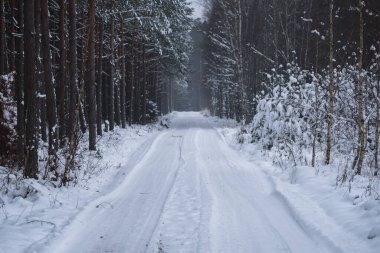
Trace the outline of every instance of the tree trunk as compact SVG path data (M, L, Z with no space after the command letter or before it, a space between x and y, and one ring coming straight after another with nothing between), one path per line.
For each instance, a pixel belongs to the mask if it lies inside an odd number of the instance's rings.
M51 60L50 43L49 21L48 17L49 13L48 4L48 0L41 0L41 20L42 42L42 48L43 62L44 76L46 97L47 111L48 134L49 140L49 156L55 156L58 147L57 142L58 142L57 127L56 101L53 83L52 66Z
M70 96L69 103L69 135L69 148L67 152L68 153L66 158L64 174L62 180L64 186L68 181L68 175L73 166L73 162L76 150L77 142L77 120L79 112L78 107L79 103L78 99L77 72L77 56L76 33L76 0L69 0L69 50L68 54L69 68L69 84L70 88L69 95Z
M26 120L25 153L25 161L24 178L37 178L38 168L38 153L37 130L36 103L35 67L35 41L34 34L35 36L34 21L34 9L35 5L34 1L25 1L24 4L24 48L25 62L24 66L25 94L25 100L26 110L25 109Z
M80 53L80 57L78 57L80 67L79 68L80 70L78 80L79 88L78 103L79 119L80 129L83 134L86 132L86 121L88 121L88 117L87 113L88 103L85 90L87 90L85 81L86 75L86 66L85 57L86 53L85 38L85 34L84 29L81 29L82 33L80 37L79 47ZM86 18L84 9L82 9L81 14L82 25L85 26L85 24Z
M6 65L6 30L5 15L4 4L4 0L0 0L0 75L2 75L6 73L7 72Z
M145 44L143 44L142 53L143 56L142 61L143 66L142 67L142 124L145 125L146 123L146 107L147 101L146 97L147 93L146 74L147 76L146 69L146 53Z
M114 22L114 18L115 17L111 16L110 25L110 47L109 68L109 99L108 103L109 109L108 113L109 127L110 131L114 131L114 117L115 113L114 102L114 71L115 61L114 57L115 45L115 39Z
M334 56L333 51L334 47L333 24L333 18L334 12L333 14L334 6L334 0L331 0L330 5L329 28L329 34L330 38L329 45L329 73L328 96L328 108L327 123L326 146L326 152L325 163L326 165L330 164L331 156L331 139L333 123L334 101L334 95L333 72L333 58Z
M379 148L380 128L380 57L378 57L377 62L377 88L376 86L377 91L376 98L377 103L376 104L376 114L375 133L375 147L374 151L375 163L375 169L374 174L376 177L379 173L379 160L378 162L379 154ZM378 53L379 55L380 53L380 46L379 44Z
M364 32L363 9L363 5L362 0L358 0L359 8L359 25L360 29L359 34L359 61L358 66L359 68L357 88L357 97L356 95L357 100L358 112L357 116L358 138L357 157L356 170L355 174L359 175L361 174L366 148L366 138L365 119L364 115L365 111L364 102L364 88L365 84L363 74L362 76L363 70L363 64L364 42L363 34Z
M59 68L58 87L56 88L58 109L59 121L59 132L60 146L63 147L66 143L65 136L66 138L66 119L65 117L66 99L65 100L67 80L66 77L66 54L65 31L65 9L66 11L65 4L66 6L65 0L60 0L59 5L60 3L59 16Z
M10 0L11 16L11 23L10 38L11 36L9 47L10 52L9 63L9 68L12 72L13 71L16 69L15 57L16 59L16 38L15 34L17 33L16 30L17 26L16 22L17 18L16 13L16 0Z
M131 54L132 56L130 60L130 79L129 77L130 82L130 86L129 93L130 91L129 108L129 117L128 122L129 120L129 126L131 126L133 121L134 107L134 94L135 76L135 61L133 58L134 45L132 42L131 49Z
M140 70L141 64L141 44L139 43L136 47L136 52L135 50L136 55L132 56L136 58L135 65L134 63L135 68L134 75L134 121L136 123L140 123L140 118L141 112L140 114L141 103L140 84L141 78L141 74Z
M126 79L125 53L125 49L124 51L125 45L125 40L124 25L124 20L122 15L120 15L121 25L121 29L120 27L121 33L121 72L120 93L120 97L121 117L121 124L122 128L126 128L126 103L125 105L126 99L126 84L125 77Z
M315 167L316 161L316 146L318 134L319 122L319 90L318 88L319 82L318 80L315 84L315 104L314 102L315 110L315 120L313 128L313 134L312 153L312 159L311 163L312 167ZM316 45L316 55L315 60L316 58L315 74L318 75L319 55L319 44L317 40Z
M18 155L18 166L20 170L23 167L25 162L24 158L25 138L25 130L24 107L24 71L23 66L24 54L23 56L24 48L23 36L18 36L16 39L16 48L17 56L15 60L16 67L16 71L15 94L17 105L17 133ZM24 34L23 2L25 1L17 1L17 20L18 26L17 30L18 34Z
M102 84L103 74L103 36L104 30L103 21L101 18L99 21L99 40L98 65L97 78L96 93L97 113L97 133L100 137L102 134L102 110L103 112L102 103L102 90L103 82Z
M95 10L96 12L95 0L89 0L88 20L89 26L88 30L87 63L87 76L88 98L88 114L89 136L89 150L96 150L96 114L95 91L95 34Z
M41 0L35 0L35 31L36 36L35 37L36 64L36 87L38 95L36 104L37 116L38 120L39 118L39 123L41 135L41 139L45 142L47 142L46 125L46 97L45 88L43 82L44 77L43 76L43 70L41 48Z
M69 136L71 140L76 130L76 123L77 125L75 114L76 116L77 95L78 95L77 86L77 59L76 36L76 0L69 0L69 60L69 70L70 92L70 97L69 104L70 102L69 121Z
M114 110L115 112L114 117L115 125L120 125L121 116L120 107L120 84L121 80L120 65L120 57L119 59L120 51L120 47L119 47L115 50L116 52L115 57L114 76L115 74L114 93Z

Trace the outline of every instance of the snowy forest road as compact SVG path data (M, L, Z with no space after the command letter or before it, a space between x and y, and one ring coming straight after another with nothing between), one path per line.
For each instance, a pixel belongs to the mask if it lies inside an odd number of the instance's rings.
M141 160L129 173L121 184L113 191L88 205L63 232L52 241L46 252L176 252L226 252L230 253L241 252L309 252L342 252L340 249L325 240L303 230L286 206L273 192L273 186L268 176L255 168L254 163L248 161L237 152L229 147L215 128L212 121L197 113L177 113L172 122L171 128L156 136L149 150L143 155Z

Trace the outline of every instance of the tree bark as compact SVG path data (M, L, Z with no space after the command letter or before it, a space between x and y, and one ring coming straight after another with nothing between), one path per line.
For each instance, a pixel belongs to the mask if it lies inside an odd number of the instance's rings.
M59 120L59 132L60 146L63 147L66 143L65 136L66 138L66 119L65 115L66 101L65 96L66 98L66 87L67 83L66 68L67 61L66 56L65 25L66 0L60 0L59 5L60 6L59 13L59 70L58 85L56 89L57 97L58 110Z
M128 122L129 120L129 126L131 126L133 121L134 109L134 94L135 76L135 61L132 57L130 60L130 79L129 77L130 83L130 87L129 91L130 95L129 104L129 117ZM134 44L132 42L131 49L131 55L133 55L134 48Z
M145 44L143 44L142 49L142 56L143 54L142 61L142 101L142 124L145 125L146 123L146 117L147 91L147 86L146 82L147 82L146 78L147 74L146 69L146 53Z
M377 82L376 93L377 91L376 98L376 114L375 133L375 147L374 151L375 163L375 168L374 175L378 177L379 171L379 160L378 162L379 154L379 148L380 128L380 57L378 57L377 62ZM379 56L380 54L380 46L379 44L378 51Z
M120 15L121 25L121 29L120 27L121 33L121 72L120 93L120 97L121 117L121 124L122 128L126 128L126 79L125 81L126 76L125 53L125 49L124 51L125 45L125 41L124 24L124 20L122 15Z
M51 59L50 42L49 19L48 17L49 13L48 4L48 0L41 0L41 20L42 42L42 48L43 62L44 76L46 97L46 101L47 107L46 106L47 116L48 129L49 151L49 155L55 159L56 153L58 148L57 119L56 104L56 100L53 82L52 67ZM50 164L50 166L55 167L57 164Z
M109 97L108 106L109 108L108 113L109 127L110 131L113 131L115 122L114 121L115 112L114 101L114 71L115 61L114 57L115 45L115 39L114 22L114 18L115 17L111 16L110 21L110 47L109 68L109 84L108 82L109 88Z
M355 174L359 175L361 174L366 148L366 134L365 119L364 115L365 111L364 102L364 90L365 86L363 74L363 64L364 42L363 34L364 32L363 9L363 4L362 0L358 0L359 8L359 59L358 66L359 68L357 88L357 103L358 109L357 114L358 140L356 169Z
M36 88L38 94L36 104L37 117L39 120L40 131L41 135L41 139L45 142L47 142L46 123L46 95L45 88L43 82L44 77L43 70L41 47L41 0L35 0L35 8L34 6L35 12L35 35L36 33L35 40L36 62Z
M23 56L24 48L24 40L22 36L18 36L16 39L16 48L17 56L15 60L16 67L16 71L15 94L17 105L17 128L18 161L18 165L19 169L23 168L25 164L24 154L25 142L25 134L24 101L24 71L23 67L24 55ZM24 33L23 1L17 1L17 22L18 26L17 31L19 35Z
M36 103L35 67L35 41L34 34L35 36L34 21L35 18L34 13L34 9L35 5L34 1L25 1L24 4L24 48L25 62L24 66L25 94L26 111L25 109L26 120L25 152L25 161L24 178L37 178L38 168L38 153L37 130Z
M16 69L15 57L16 59L16 38L15 33L16 35L16 31L17 23L16 25L17 20L16 11L16 0L10 0L11 16L11 21L10 35L9 52L10 50L9 59L9 68L12 72L13 71Z
M96 12L95 0L89 0L88 21L89 26L88 30L87 63L87 76L88 98L88 114L89 136L89 150L96 150L96 114L95 91L95 34L95 10Z
M98 62L97 80L96 91L97 115L97 133L100 137L102 134L102 110L103 112L102 103L102 90L103 82L102 84L103 76L103 38L104 30L103 21L101 18L99 21L99 38L98 45L99 43Z
M334 94L333 71L333 62L334 52L333 54L334 46L334 38L333 31L334 33L333 24L333 18L334 12L333 14L334 6L334 0L331 0L330 3L329 27L329 34L330 38L329 45L329 73L328 96L328 108L327 123L326 146L326 150L325 163L326 165L330 164L331 156L331 148L332 144L331 143L331 139L333 123L334 101Z
M6 30L5 15L4 4L4 0L0 0L0 75L2 75L6 73L7 72L6 67Z
M315 110L315 120L313 128L313 133L312 152L312 159L311 163L312 167L315 167L316 163L316 146L318 134L319 122L319 86L319 82L318 80L315 84L315 104L314 102ZM317 40L316 45L316 55L315 60L316 58L315 74L318 75L319 57L319 44Z
M69 0L69 52L68 56L69 64L69 71L70 93L70 98L69 102L70 104L69 109L70 107L69 116L69 136L71 142L75 136L76 129L77 123L77 105L78 101L77 78L77 61L76 28L76 0Z

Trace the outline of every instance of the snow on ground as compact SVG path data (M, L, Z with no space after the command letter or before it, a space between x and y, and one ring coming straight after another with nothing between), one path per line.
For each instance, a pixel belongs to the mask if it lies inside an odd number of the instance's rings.
M346 252L350 252L356 248L358 252L366 252L355 244L357 237L366 244L368 249L379 253L380 245L380 191L380 179L372 180L372 195L368 197L368 178L356 177L354 182L347 185L341 185L336 181L340 169L335 166L321 166L314 168L307 166L302 166L285 170L273 165L272 159L275 155L261 150L256 144L250 143L248 134L242 135L240 127L223 127L218 130L230 146L239 151L248 159L254 163L254 168L265 173L274 186L274 194L288 207L290 212L306 231L316 233L332 242L347 242ZM350 234L342 233L342 229ZM213 119L217 121L224 121L219 119Z
M61 232L62 228L68 225L77 214L91 201L111 191L121 183L133 166L132 162L139 157L134 157L134 153L145 153L158 132L159 126L151 125L147 126L133 126L126 129L116 128L114 132L104 133L97 144L98 152L85 151L81 153L80 163L83 170L77 172L77 185L68 187L56 188L47 182L31 180L16 180L15 176L11 175L9 180L15 180L19 185L12 184L8 185L0 183L0 252L5 253L30 252L37 252L39 247ZM26 185L30 185L29 189L38 190L34 193L29 193L27 198L20 197L26 195ZM84 139L81 145L81 149L86 149L88 142ZM8 180L6 176L1 175L1 180Z
M35 199L5 199L4 217L0 226L0 252L129 252L133 253L146 252L199 252L203 253L216 252L261 252L266 253L287 252L312 253L329 252L376 253L379 248L379 236L368 239L369 234L377 235L379 220L379 202L372 198L356 198L343 187L335 187L334 174L325 168L316 175L315 170L306 167L291 171L284 171L272 165L270 156L263 156L257 146L242 142L248 135L237 135L242 128L233 121L220 120L203 113L172 113L170 128L159 132L137 127L119 133L118 138L106 141L102 144L103 158L101 165L110 164L109 170L95 170L100 172L78 187L53 190L40 185ZM116 141L120 142L114 146L105 146Z

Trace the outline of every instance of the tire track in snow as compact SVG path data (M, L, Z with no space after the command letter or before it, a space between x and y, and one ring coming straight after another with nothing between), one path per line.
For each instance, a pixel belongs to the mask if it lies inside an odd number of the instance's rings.
M325 245L319 245L303 231L280 203L270 195L272 191L270 184L261 173L253 171L253 166L240 157L223 142L215 132L210 131L207 133L203 131L198 141L199 150L203 165L202 174L209 182L208 187L212 197L212 211L210 223L211 252L319 252L335 252L331 248ZM210 146L205 149L206 144Z
M171 253L187 252L191 253L197 251L199 239L200 215L200 200L199 179L198 170L194 163L194 136L198 132L195 130L180 131L183 141L180 147L180 153L183 164L179 167L177 179L172 188L169 194L160 218L158 225L155 230L154 235L149 246L148 252L160 252Z

